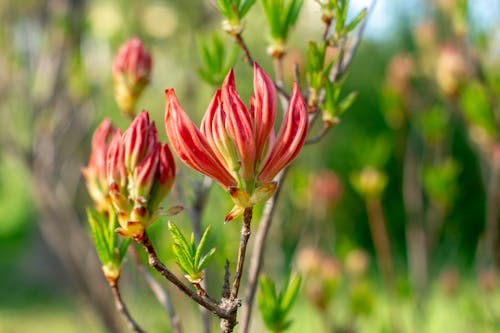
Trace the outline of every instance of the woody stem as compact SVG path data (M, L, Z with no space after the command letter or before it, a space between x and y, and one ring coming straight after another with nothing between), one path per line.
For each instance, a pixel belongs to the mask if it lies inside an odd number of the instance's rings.
M188 287L173 274L160 260L146 232L145 231L141 239L134 239L141 244L145 250L148 256L148 264L152 267L181 291L197 303L221 318L228 318L232 315L223 309L206 295L200 295Z
M126 321L129 328L135 332L140 333L146 333L135 321L130 314L127 307L124 302L118 285L118 280L113 281L108 281L111 290L114 298L115 306L118 312L122 314Z
M241 279L246 252L247 245L251 232L250 226L252 218L252 207L248 208L245 208L243 216L243 222L241 232L240 245L239 247L237 263L235 275L231 291L230 298L232 300L237 299Z

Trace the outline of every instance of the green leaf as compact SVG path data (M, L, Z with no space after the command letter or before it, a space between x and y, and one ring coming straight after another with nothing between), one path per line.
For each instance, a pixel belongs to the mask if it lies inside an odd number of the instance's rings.
M288 31L296 22L300 13L303 4L303 0L292 0L289 5L287 9L287 13L286 17L284 21L284 28Z
M168 227L174 240L174 243L178 244L186 253L187 254L191 254L191 245L190 245L182 234L180 230L170 221L168 223Z
M107 243L107 239L105 236L106 230L105 226L107 225L103 221L104 217L99 213L91 208L87 208L87 215L90 228L97 254L102 264L104 265L113 260L112 252L109 251L109 246Z
M199 262L205 247L208 236L211 230L211 225L209 225L205 230L201 238L195 253L194 262L195 266L198 267Z
M122 262L126 254L128 247L132 241L131 238L126 237L128 238L124 238L119 247L118 255L118 259L120 263Z
M248 12L254 4L255 4L256 0L243 0L243 1L239 9L239 14L240 18L243 18Z
M357 96L357 92L354 91L354 92L349 93L339 104L339 115L343 114L353 103L355 100Z
M177 262L181 268L186 274L191 275L195 274L195 270L192 264L192 259L186 252L183 248L176 243L174 243L173 246L173 251L176 257Z
M192 244L188 243L185 238L177 227L173 223L169 221L168 223L168 227L172 236L174 241L173 248L174 253L177 261L180 266L185 272L187 274L191 274L195 272L195 268L193 264L194 259L194 255L192 247Z
M282 299L281 297L280 307L285 317L291 308L295 300L301 285L301 277L297 275L288 285L285 290Z
M212 248L209 252L202 257L196 268L200 272L205 268L208 263L209 260L216 251L216 248Z
M346 26L345 29L346 33L347 33L355 29L361 21L362 20L363 20L367 13L367 9L365 8Z

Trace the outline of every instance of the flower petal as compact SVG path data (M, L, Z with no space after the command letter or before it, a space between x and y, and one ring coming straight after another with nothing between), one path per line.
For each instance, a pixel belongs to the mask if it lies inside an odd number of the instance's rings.
M242 101L233 85L223 85L221 97L222 99L222 107L226 117L226 128L233 140L238 152L241 164L241 174L244 179L254 179L255 153L255 141L253 131L253 123L248 110Z
M255 130L256 156L259 161L264 158L264 149L269 136L273 128L276 116L277 101L276 98L276 90L273 82L271 79L255 61L254 64L254 95L252 99L253 109L253 114Z
M289 104L288 110L284 118L283 123L277 136L274 144L271 148L263 164L258 179L261 183L270 182L278 172L292 162L298 154L303 146L307 134L308 126L308 118L307 109L297 84L295 83L291 98Z
M207 141L182 109L173 89L167 89L165 92L166 96L165 119L165 128L174 150L182 161L192 168L214 179L218 182L225 188L235 185L236 181L226 169L219 161Z

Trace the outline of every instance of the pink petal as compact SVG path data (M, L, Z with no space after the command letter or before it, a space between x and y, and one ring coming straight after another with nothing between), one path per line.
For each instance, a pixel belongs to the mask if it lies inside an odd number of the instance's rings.
M278 134L274 145L270 147L270 151L265 160L258 177L259 181L264 183L271 181L278 172L292 162L298 154L303 146L307 134L308 126L308 118L307 109L297 84L295 82L288 110L284 118L283 123Z
M218 182L225 188L235 185L236 181L219 161L210 147L207 141L182 109L173 89L167 89L165 92L166 96L165 119L165 128L174 150L182 161L192 168L214 179Z

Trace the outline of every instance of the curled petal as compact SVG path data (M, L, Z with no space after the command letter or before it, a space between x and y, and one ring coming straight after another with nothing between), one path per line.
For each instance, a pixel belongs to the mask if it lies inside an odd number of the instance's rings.
M149 119L149 114L145 111L141 111L128 128L123 135L123 139L125 147L125 165L128 170L133 171L139 162L148 155L149 155L158 142L157 135L157 131L154 123L151 123Z
M107 177L108 185L110 186L114 184L119 187L118 191L122 189L126 186L127 176L124 161L124 144L123 146L121 131L117 130L115 133L108 149L107 160Z
M175 177L175 165L173 157L171 152L166 143L161 149L160 154L156 180L150 193L148 208L151 212L156 212L161 202L164 198L169 192L173 184Z
M252 99L254 123L255 129L256 155L257 159L259 160L263 158L264 150L267 140L273 128L276 116L277 101L276 100L276 90L273 82L257 63L254 63L254 95Z
M248 110L240 98L234 86L230 85L226 85L222 87L222 92L221 96L222 100L222 105L226 118L226 128L233 140L239 155L241 166L241 174L244 179L254 179L255 151L255 143L253 131L253 124Z
M303 146L307 134L308 126L308 116L305 104L297 84L295 82L288 109L274 144L270 149L269 153L264 161L258 177L259 181L263 183L270 182L278 172L292 162L298 154Z
M218 123L221 113L220 88L215 93L201 122L200 131L205 137L212 150L221 164L229 171L232 169L227 166L227 149L220 145L226 141L228 136L227 132L223 126L221 127Z
M156 176L160 157L160 151L161 147L160 143L157 143L151 153L143 159L141 161L135 168L133 172L134 177L135 197L139 198L140 197L147 199L149 198L149 194Z
M160 162L158 172L159 170L159 179L160 183L164 186L168 185L169 189L174 181L176 171L173 156L167 144L164 144L160 152Z
M236 181L226 169L219 161L207 141L182 109L173 89L167 89L165 92L166 96L165 119L165 129L172 145L172 147L182 161L192 168L214 179L218 182L225 188L235 185Z
M226 76L224 80L222 85L225 86L230 86L236 88L234 74L232 67Z

